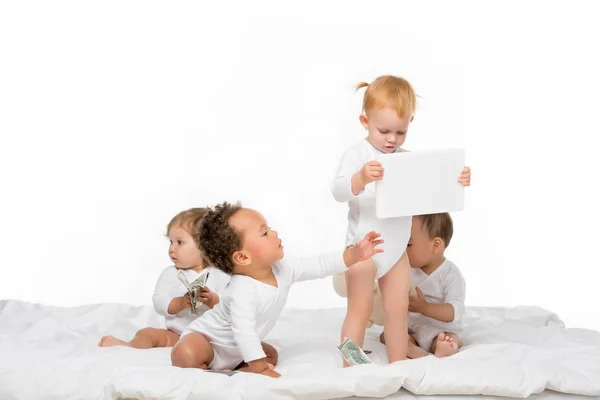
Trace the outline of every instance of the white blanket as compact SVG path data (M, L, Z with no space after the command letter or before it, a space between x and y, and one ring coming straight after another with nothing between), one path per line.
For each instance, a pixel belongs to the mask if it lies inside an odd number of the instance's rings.
M146 326L163 327L165 322L150 308L111 304L93 305L71 308L59 308L14 301L1 301L0 306L0 399L106 399L127 398L150 399L320 399L362 396L403 398L417 394L478 394L513 397L523 397L548 390L600 397L600 334L590 330L567 329L556 315L536 307L500 308L468 308L465 317L464 347L457 355L443 360L432 357L399 362L392 365L366 365L342 369L337 347L344 309L304 310L286 309L267 340L279 350L280 362L277 368L283 377L278 379L243 373L231 377L194 369L181 369L170 366L170 349L136 350L122 347L98 348L97 343L101 335L110 334L129 340L138 329ZM377 363L386 364L385 348L378 341L380 329L369 329L364 348L372 350L371 358Z

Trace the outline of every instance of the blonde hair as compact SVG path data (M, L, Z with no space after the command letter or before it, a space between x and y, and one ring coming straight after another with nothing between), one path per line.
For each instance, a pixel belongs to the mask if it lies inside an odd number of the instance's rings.
M400 77L389 75L385 75L377 78L370 84L363 82L356 85L356 91L366 86L366 90L364 94L362 111L366 113L373 108L390 108L394 109L399 117L402 118L415 112L417 103L416 98L416 94L411 84L406 80Z
M444 246L446 249L449 245L453 235L453 222L449 213L440 213L436 214L431 214L415 216L417 218L421 221L423 228L431 240L437 237L441 238L444 242Z

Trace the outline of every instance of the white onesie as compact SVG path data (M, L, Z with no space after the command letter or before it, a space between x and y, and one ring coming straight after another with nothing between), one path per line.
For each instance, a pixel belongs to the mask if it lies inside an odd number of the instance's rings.
M266 357L261 342L272 329L285 304L290 288L294 282L322 278L346 270L342 252L335 252L314 257L300 258L285 258L272 265L278 288L243 275L232 275L230 284L221 297L220 303L213 309L191 323L181 336L194 332L202 333L210 342L214 351L214 358L208 367L214 370L233 369L243 361L248 362Z
M446 323L436 320L418 313L409 312L407 320L409 331L412 333L420 347L427 351L429 351L432 342L437 335L442 332L456 333L457 334L462 331L462 319L465 308L464 304L466 291L466 286L465 281L458 267L450 261L446 259L435 271L428 275L418 268L411 268L411 282L421 290L429 303L442 304L446 303L452 305L454 309L454 321Z
M207 287L221 296L230 279L229 275L214 267L207 267L199 273L190 269L178 269L174 266L169 266L163 270L156 284L153 299L153 304L155 309L158 314L165 317L166 321L166 328L180 335L183 330L193 321L209 309L209 307L203 304L197 309L198 315L192 314L189 308L185 309L178 313L173 315L168 313L168 307L173 298L184 296L187 292L186 287L177 277L179 271L183 271L187 279L190 283L202 274L209 272L210 274L206 283Z
M376 182L372 182L366 185L364 189L355 196L352 191L352 176L362 168L365 163L376 160L376 154L384 154L364 139L346 150L342 157L335 177L332 183L332 192L335 199L340 202L348 202L349 208L346 238L346 246L354 245L361 240L368 232L373 231L380 233L384 242L380 247L385 251L372 257L377 269L376 275L377 279L385 275L398 261L406 249L410 236L412 217L405 217L380 219L375 216L375 188ZM406 151L398 147L397 152Z

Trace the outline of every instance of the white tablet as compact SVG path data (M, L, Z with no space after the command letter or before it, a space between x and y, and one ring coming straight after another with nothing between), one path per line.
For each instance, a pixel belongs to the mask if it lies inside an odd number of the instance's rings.
M377 158L384 168L384 176L382 180L376 182L376 214L378 218L388 218L458 211L464 209L464 186L458 182L458 178L465 165L465 154L463 149L442 149L434 150L381 154Z

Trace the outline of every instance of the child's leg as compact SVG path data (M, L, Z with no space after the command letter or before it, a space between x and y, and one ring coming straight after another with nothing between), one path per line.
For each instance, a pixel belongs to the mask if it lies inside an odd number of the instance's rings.
M459 348L462 347L462 341L456 334L444 332L438 335L436 339L434 339L431 345L431 352L435 354L437 358L438 357L445 357L453 355L457 353Z
M266 356L267 363L272 370L277 364L278 360L278 353L276 349L272 346L265 342L261 342L261 345ZM238 366L233 369L238 371L239 369L248 367L247 363L242 361Z
M407 316L408 310L408 296L410 285L410 267L407 254L405 252L398 262L390 269L388 273L379 279L379 287L381 292L384 310L386 315L384 325L385 339L389 363L406 359L408 346Z
M348 296L347 299L347 312L342 329L342 340L347 337L356 343L359 347L363 346L366 327L372 311L373 301L373 284L375 277L375 263L370 259L354 265L346 271L346 279ZM344 367L348 365L344 360Z
M177 342L172 351L171 354L172 365L177 367L186 368L194 368L207 369L214 357L214 352L211 345L204 335L200 333L189 333Z
M414 359L424 357L431 354L419 347L414 336L409 334L408 339L407 358ZM380 334L380 342L385 344L385 331Z
M377 281L375 281L374 284L373 305L373 309L370 318L370 324L375 324L381 326L383 326L385 322L385 313L384 309L380 290Z
M410 335L409 336L409 340L407 352L407 357L411 359L415 359L424 357L430 355L430 353L429 353L420 347L418 345L414 336Z
M113 336L103 336L97 346L104 347L118 346L118 345L141 349L145 349L157 347L172 347L179 339L179 335L167 329L143 328L137 332L134 338L129 342L118 339Z

